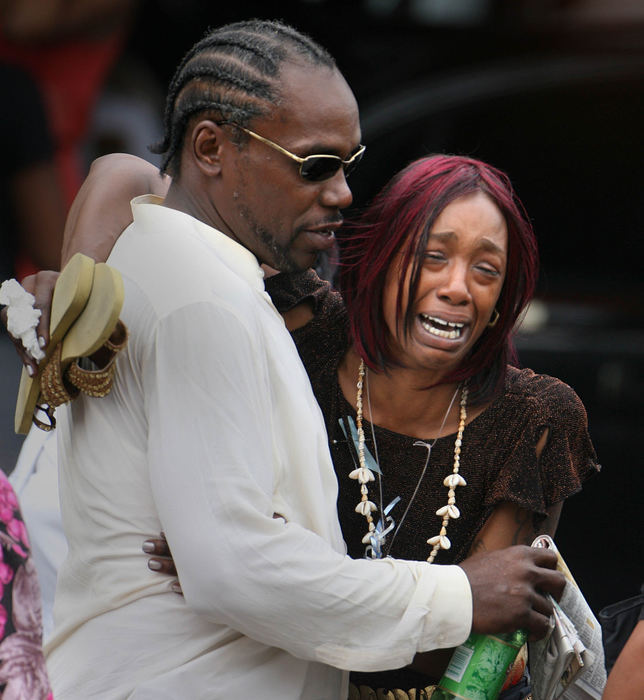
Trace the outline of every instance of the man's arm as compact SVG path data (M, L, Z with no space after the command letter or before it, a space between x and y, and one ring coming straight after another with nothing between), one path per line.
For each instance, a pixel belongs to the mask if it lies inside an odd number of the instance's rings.
M335 533L335 502L327 493L321 505L318 501L320 473L304 464L292 465L281 475L279 465L292 451L287 445L274 445L276 428L269 378L264 371L258 329L246 329L230 312L205 304L183 309L162 321L155 333L156 349L144 379L149 408L148 434L150 474L155 503L176 563L186 601L195 611L268 645L277 646L298 657L318 660L337 667L370 670L407 664L418 649L461 643L469 632L471 616L469 589L465 575L458 567L430 567L427 563L353 560L334 550L324 538L296 522L274 517L276 496L286 488L275 484L282 479L294 479L298 469L311 473L311 493L289 482L289 498L311 502L310 519ZM316 465L326 446L316 438L317 416L303 400L301 430L312 438L309 464Z
M549 515L536 527L533 513L510 502L505 502L498 505L475 538L468 556L505 549L515 545L530 545L537 535L542 534L554 535L563 504L555 504L549 511ZM412 665L415 670L421 671L434 678L440 678L449 660L451 651L441 650L417 655ZM488 615L491 622L495 619L495 604L482 603L480 607L482 612ZM487 583L479 584L474 579L474 585L480 589L482 595L488 593L488 585L496 585L491 580ZM474 626L488 623L480 618L475 608ZM499 596L499 592L493 592L493 598ZM467 559L464 564L467 571Z

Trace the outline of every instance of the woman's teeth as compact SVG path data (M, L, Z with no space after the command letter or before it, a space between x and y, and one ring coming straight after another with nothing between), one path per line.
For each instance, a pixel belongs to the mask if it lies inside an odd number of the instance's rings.
M438 337L450 339L456 339L460 337L464 324L462 323L444 321L442 319L424 314L420 313L420 318L421 324L427 332Z

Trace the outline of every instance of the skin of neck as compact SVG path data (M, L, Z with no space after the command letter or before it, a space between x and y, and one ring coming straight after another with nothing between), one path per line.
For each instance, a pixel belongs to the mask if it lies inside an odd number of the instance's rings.
M373 415L370 415L366 383L363 389L363 407L365 418L379 426L404 435L425 439L449 435L457 431L459 419L459 396L455 399L440 436L438 432L458 384L452 383L432 385L440 381L442 375L431 373L423 373L405 368L394 368L386 372L368 371L369 391ZM344 357L338 369L338 378L344 397L356 408L356 386L360 358L352 347Z
M187 178L182 174L181 178L174 178L164 201L164 206L178 210L195 218L220 231L234 240L239 242L237 238L224 222L217 209L211 197L207 196L207 192L200 183L194 183L194 178Z
M224 169L222 155L226 140L221 138L221 128L208 119L196 118L195 123L189 126L181 153L180 173L174 176L163 205L183 212L218 230L242 245L249 247L242 243L225 221L218 208L216 200Z

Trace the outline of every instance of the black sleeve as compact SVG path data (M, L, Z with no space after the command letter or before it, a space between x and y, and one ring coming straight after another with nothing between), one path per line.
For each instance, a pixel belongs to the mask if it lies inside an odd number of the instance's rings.
M326 281L322 280L312 269L299 273L282 273L266 279L266 289L278 310L284 312L305 301L309 301L313 306L314 318L304 326L292 332L292 336L302 360L313 383L321 372L325 373L338 362L348 346L347 315L341 295Z
M316 316L331 296L338 295L332 289L330 284L318 276L314 270L309 269L303 272L293 273L282 273L269 277L265 281L265 287L278 311L283 313L303 302L308 301L312 303L314 312Z

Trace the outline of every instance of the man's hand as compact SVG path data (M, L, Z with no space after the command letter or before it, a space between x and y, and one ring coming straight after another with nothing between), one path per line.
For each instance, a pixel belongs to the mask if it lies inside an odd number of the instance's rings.
M526 629L534 640L545 636L549 628L549 618L552 612L552 605L544 594L551 593L557 600L561 595L565 585L564 575L555 570L557 559L555 554L547 549L524 546L515 546L485 554L475 554L459 564L467 575L472 589L473 605L472 632L488 634Z
M42 312L36 331L38 338L42 338L41 346L45 347L49 340L49 326L51 307L54 289L59 273L52 271L42 271L27 277L22 281L22 286L35 297L34 307ZM39 364L26 351L21 342L9 334L23 363L33 377L36 372ZM0 319L6 328L7 322L7 310L3 309L0 315Z

